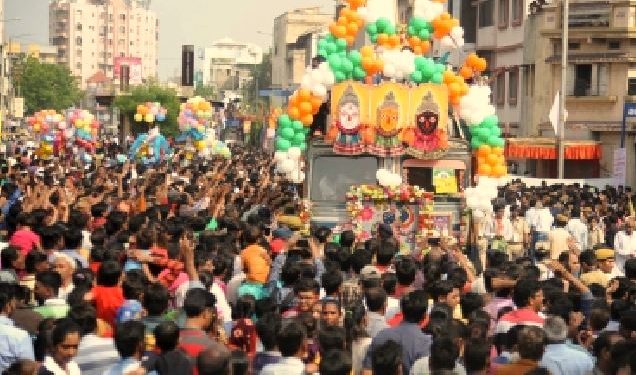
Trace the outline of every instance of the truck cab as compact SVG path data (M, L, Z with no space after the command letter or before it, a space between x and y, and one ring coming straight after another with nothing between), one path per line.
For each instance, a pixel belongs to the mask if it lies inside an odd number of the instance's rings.
M377 184L376 175L378 169L383 168L402 175L404 183L421 187L431 192L435 192L433 181L434 170L439 167L452 172L450 177L454 177L457 184L458 194L434 194L434 212L452 213L452 233L459 236L463 209L463 190L469 183L471 167L471 158L470 145L465 140L453 138L449 142L449 150L437 159L420 159L405 155L401 157L383 158L368 154L356 156L340 155L333 151L333 146L319 139L311 140L307 151L306 182L304 189L304 196L311 204L311 222L315 225L333 227L344 223L349 220L346 208L346 194L352 185Z

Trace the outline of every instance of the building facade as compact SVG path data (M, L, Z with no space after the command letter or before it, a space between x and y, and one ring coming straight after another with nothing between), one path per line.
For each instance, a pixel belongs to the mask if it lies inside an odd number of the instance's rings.
M565 137L569 142L594 143L600 148L599 152L588 159L580 162L581 173L588 173L588 177L612 177L614 152L620 145L624 105L636 101L636 0L610 2L598 0L594 1L570 0L566 102L567 118L565 125ZM560 90L561 72L561 49L563 24L562 1L556 1L551 4L536 9L530 16L525 40L526 52L524 56L524 81L528 82L527 89L522 93L523 111L523 122L527 128L527 136L553 138L555 133L548 116L556 94ZM636 137L636 118L627 118L625 144L627 159L626 184L636 186ZM590 170L597 168L597 176L589 176ZM566 160L566 178L569 171L567 163L572 161Z
M213 43L211 47L205 48L203 55L202 80L203 84L212 86L216 93L222 94L228 92L238 96L240 92L251 79L251 69L262 62L263 58L263 51L261 47L250 43L244 43L235 41L229 38L225 38Z
M333 13L323 13L319 7L298 9L287 12L275 18L273 32L272 69L272 84L273 88L286 90L294 88L299 85L306 67L311 62L311 47L318 39L312 36L326 31L334 18Z
M66 64L74 75L79 78L82 88L86 86L86 80L100 70L109 78L118 80L121 64L130 65L131 74L138 78L157 77L158 58L159 21L155 13L149 9L151 0L53 0L49 7L49 33L50 43L58 48L58 63Z

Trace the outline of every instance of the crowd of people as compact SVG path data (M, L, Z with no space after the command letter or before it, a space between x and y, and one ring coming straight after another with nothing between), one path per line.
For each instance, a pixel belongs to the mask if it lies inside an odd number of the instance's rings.
M231 159L187 160L183 155L154 166L125 163L114 148L90 165L70 160L35 160L19 149L1 161L0 344L0 371L4 374L105 374L294 375L298 374L349 375L495 374L622 375L636 372L636 238L631 190L571 185L529 187L517 180L501 188L492 214L475 221L468 247L451 238L430 238L418 256L402 255L392 227L381 223L372 239L359 243L351 230L335 233L325 227L313 227L305 234L299 187L278 176L271 158L261 152L234 148Z

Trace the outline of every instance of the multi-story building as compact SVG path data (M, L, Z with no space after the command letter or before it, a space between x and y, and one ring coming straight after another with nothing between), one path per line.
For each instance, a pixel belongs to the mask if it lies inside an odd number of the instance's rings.
M57 59L58 51L56 47L48 45L44 46L35 43L23 44L19 42L9 41L6 45L6 51L8 59L11 61L10 67L13 67L15 62L31 57L37 59L42 63L53 64L57 63Z
M251 70L253 66L261 63L263 58L263 52L262 48L254 44L238 42L228 38L224 38L213 43L211 47L205 48L203 56L202 80L204 85L210 85L219 93L232 92L238 95L240 91L251 79Z
M625 103L636 103L636 37L633 31L636 26L636 0L610 2L599 0L570 0L568 51L565 104L567 112L565 127L566 151L565 177L612 177L614 150L620 147L621 130ZM548 116L556 94L560 91L563 24L562 0L547 5L532 7L533 13L529 16L525 39L524 74L523 80L529 83L521 95L523 106L523 122L526 129L526 135L534 138L546 136L553 151L555 145L554 138L555 132ZM635 151L636 118L628 117L626 125L626 153L627 157L626 182L632 186L636 184ZM554 176L555 162L553 157L532 161L529 171L541 176ZM525 148L533 147L526 144Z
M272 71L272 87L285 90L294 88L299 85L306 67L314 56L311 55L311 45L318 40L311 35L320 34L327 30L334 17L332 13L323 13L319 7L298 9L287 12L275 18L273 32Z
M58 48L58 62L67 65L73 74L80 79L81 86L85 87L88 78L100 70L109 78L119 78L120 65L130 65L131 83L139 83L142 78L157 77L158 55L159 21L154 12L150 10L150 0L52 0L49 9L49 35L51 44Z

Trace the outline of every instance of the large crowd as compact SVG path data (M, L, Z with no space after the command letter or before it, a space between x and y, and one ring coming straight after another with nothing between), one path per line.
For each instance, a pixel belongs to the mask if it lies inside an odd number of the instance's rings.
M373 238L359 244L353 231L333 233L327 227L313 227L305 234L299 186L286 182L276 171L270 155L234 147L231 159L188 160L183 154L153 166L130 163L113 146L89 164L72 159L38 160L18 145L0 161L2 186L0 200L0 370L3 374L106 375L124 374L275 375L356 375L489 374L618 375L636 373L636 237L631 189L570 185L529 187L517 180L501 188L492 213L475 220L468 247L451 237L429 238L417 256L401 255L392 226L380 224Z

